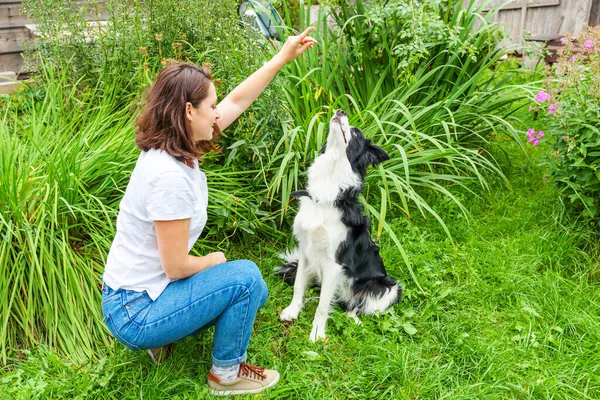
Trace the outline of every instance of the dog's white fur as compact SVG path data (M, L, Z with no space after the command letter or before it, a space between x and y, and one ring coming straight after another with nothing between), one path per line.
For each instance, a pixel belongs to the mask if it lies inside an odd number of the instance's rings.
M299 211L294 221L293 232L297 240L298 248L286 257L288 261L297 260L298 264L291 304L280 314L280 321L295 321L303 307L303 297L309 283L313 280L321 284L320 299L312 325L312 329L309 338L313 342L326 337L325 330L331 304L335 301L350 301L357 296L352 290L352 280L343 273L342 266L336 262L336 252L340 244L346 239L349 229L342 221L341 211L333 205L341 191L362 185L362 178L353 170L346 154L346 148L352 134L346 116L338 114L332 118L325 152L318 156L308 171L308 192L310 196L299 197L300 204ZM398 296L399 287L394 287L381 298L368 297L360 312L371 313L384 310L390 306ZM358 323L357 309L351 309L347 314Z

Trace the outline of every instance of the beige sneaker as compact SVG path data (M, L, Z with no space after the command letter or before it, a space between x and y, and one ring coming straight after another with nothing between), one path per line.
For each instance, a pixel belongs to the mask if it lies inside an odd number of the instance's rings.
M210 371L208 375L208 384L213 395L220 396L257 393L267 388L274 386L278 381L280 376L278 372L274 370L266 370L265 368L251 365L243 362L241 363L237 378L230 381L223 381Z

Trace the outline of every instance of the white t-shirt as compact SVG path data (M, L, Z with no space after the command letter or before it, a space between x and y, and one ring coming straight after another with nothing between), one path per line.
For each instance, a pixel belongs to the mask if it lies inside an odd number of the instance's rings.
M153 221L159 220L175 220L191 218L188 246L189 252L205 227L207 219L208 192L205 174L200 171L196 159L192 169L165 152L153 149L146 152L141 152L119 207L116 234L109 252L103 277L104 282L114 290L121 288L139 291L146 291L154 301L170 282L161 265L155 229Z

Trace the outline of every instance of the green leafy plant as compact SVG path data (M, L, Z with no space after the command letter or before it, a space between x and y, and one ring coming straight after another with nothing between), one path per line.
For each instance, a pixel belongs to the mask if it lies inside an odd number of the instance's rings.
M40 36L27 57L35 64L30 83L21 92L3 98L0 107L0 270L0 361L6 361L9 352L43 343L79 359L90 356L98 343L106 343L107 337L100 310L99 278L113 237L118 206L139 153L134 144L134 123L142 91L169 54L162 46L178 51L165 37L157 38L147 24L148 3L107 1L108 24L112 29L96 31L94 36L86 36L88 14L75 3L26 2L30 15L38 24ZM254 142L224 155L210 155L202 167L208 177L210 203L207 236L194 251L202 253L202 246L221 247L233 238L251 238L258 230L266 237L278 237L272 216L261 209L264 198L254 185L265 185L260 163L248 161L263 149L257 131L266 135L277 124L278 113L272 113L270 104L280 100L274 95L257 103L250 116L233 128L237 139L227 136L222 143L235 150L235 139ZM260 47L248 41L246 32L239 25L232 0L227 4L229 20L220 9L219 19L211 19L206 8L193 9L204 14L205 29L211 28L213 36L198 36L197 41L205 41L206 47L181 46L181 58L200 63L211 60L208 55L221 54L224 60L214 73L221 80L220 91L228 90L250 70L260 64ZM217 39L218 25L234 27ZM177 32L180 28L161 25L165 32ZM152 2L154 8L169 3L165 0ZM219 72L228 66L230 75ZM187 10L174 7L180 15ZM190 10L191 2L183 4ZM239 41L237 51L232 45Z
M575 39L568 33L563 40L564 46L560 51L558 62L548 70L544 83L544 89L536 94L534 105L529 108L538 115L538 129L532 128L527 131L528 143L535 145L546 142L550 148L544 164L549 168L551 178L562 190L563 195L573 212L586 218L597 219L600 215L600 82L597 78L600 74L600 27L587 28Z
M132 119L127 110L113 108L121 101L109 97L118 91L103 88L104 102L99 105L94 101L97 91L89 91L75 99L74 94L80 88L69 84L63 72L57 75L49 68L50 76L43 87L35 85L24 92L13 96L2 105L3 117L0 127L0 231L3 237L0 247L0 287L2 311L0 321L0 357L5 361L8 348L26 347L41 342L63 349L76 357L91 352L95 342L105 337L98 313L99 293L97 289L106 247L112 232L119 191L126 183L125 170L132 168L134 148L126 138L132 134Z
M354 5L343 3L337 10L332 6L335 23L331 28L327 10L321 8L315 33L319 46L319 52L308 52L284 70L283 88L293 120L274 149L268 166L272 177L269 188L269 198L280 203L282 221L289 206L289 193L305 185L302 174L321 148L327 134L329 118L335 109L342 108L351 116L350 121L387 150L392 158L370 176L365 187L367 210L374 219L378 237L385 229L403 255L401 240L386 224L386 211L399 211L409 218L415 213L434 216L445 229L444 220L425 199L433 193L450 198L464 212L463 204L452 194L452 186L475 180L485 188L489 176L504 176L488 149L499 135L519 139L510 121L513 105L527 97L522 85L515 85L497 77L492 70L507 51L496 46L501 36L496 26L490 23L491 13L482 16L484 4L468 3L463 10L463 1L435 2L431 3L402 1L368 3L376 12L372 15L361 0ZM308 24L310 16L301 13L301 20ZM411 267L405 255L404 261Z

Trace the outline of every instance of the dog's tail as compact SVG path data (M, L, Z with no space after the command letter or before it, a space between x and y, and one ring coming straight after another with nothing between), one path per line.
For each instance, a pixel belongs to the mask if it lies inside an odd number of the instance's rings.
M291 286L293 286L295 281L298 265L298 261L299 257L297 248L287 252L279 255L286 261L275 268L275 274L281 278L285 282Z

